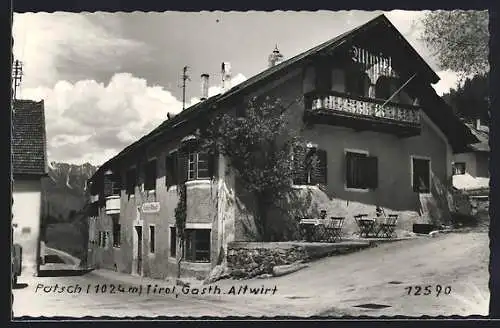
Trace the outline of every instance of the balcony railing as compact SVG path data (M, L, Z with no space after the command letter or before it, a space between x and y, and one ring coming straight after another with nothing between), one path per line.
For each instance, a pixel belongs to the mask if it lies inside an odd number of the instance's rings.
M327 93L319 93L315 92L306 95L305 100L306 112L311 118L316 118L315 122L320 123L346 126L361 130L375 130L409 136L420 134L421 113L419 107L411 105L400 104L392 102L385 103L385 100L374 99L343 94L332 91Z
M111 195L106 197L106 205L105 210L106 214L110 215L113 214L119 214L120 212L120 195Z

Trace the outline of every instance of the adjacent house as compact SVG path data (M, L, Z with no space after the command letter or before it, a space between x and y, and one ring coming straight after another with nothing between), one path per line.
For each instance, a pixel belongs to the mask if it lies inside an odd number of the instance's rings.
M268 60L269 68L234 87L226 86L224 92L209 98L205 95L208 76L202 76L204 94L201 102L166 120L150 133L129 146L101 166L91 180L93 199L90 216L89 264L133 274L161 278L177 274L177 259L182 256L181 275L205 276L224 256L229 242L259 239L253 230L250 202L245 199L245 186L238 182L223 156L209 156L196 148L195 131L217 113L234 112L255 96L276 97L289 104L287 115L290 127L301 131L312 153L318 153L320 170L299 172L293 186L299 196L311 196L301 210L313 214L324 208L331 216L346 216L346 234L356 231L353 216L360 213L374 214L377 205L387 212L400 214L399 228L411 230L413 222L445 222L449 215L448 195L452 174L452 156L477 140L431 87L440 79L389 21L385 16L381 15L365 24L287 60L275 48ZM185 251L179 255L174 213L179 197L177 186L185 181L187 211ZM228 65L224 62L222 78L225 84Z
M479 141L479 142L469 145L465 151L460 153L454 154L453 161L453 186L458 189L469 192L489 189L489 150L488 136L489 130L487 126L482 125L480 120L478 119L475 124L467 123L465 124L471 132Z
M44 105L43 101L37 102L29 100L14 100L12 118L12 142L11 146L12 154L13 192L12 214L13 234L13 242L21 245L23 254L23 273L38 274L40 249L40 239L42 192L41 180L48 175Z

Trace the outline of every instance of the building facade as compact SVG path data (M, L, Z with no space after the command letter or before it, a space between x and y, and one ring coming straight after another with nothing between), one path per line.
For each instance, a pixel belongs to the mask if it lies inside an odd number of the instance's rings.
M42 201L42 178L46 177L48 172L46 150L46 139L44 109L43 101L37 102L26 100L15 100L13 104L13 112L12 121L13 125L12 146L13 194L12 214L13 236L13 243L21 244L22 250L23 274L37 274L39 269L40 247L41 211Z
M270 68L221 94L209 98L181 112L101 166L92 179L92 198L89 235L89 262L98 267L157 278L176 275L180 248L177 241L175 215L181 183L186 186L186 237L180 275L205 277L214 266L223 261L228 243L234 241L258 240L251 208L253 203L221 155L210 156L197 150L195 132L201 124L220 112L232 113L256 96L278 98L287 105L286 117L290 128L299 131L309 147L306 157L296 160L307 161L310 154L316 154L319 161L318 169L298 171L293 182L299 205L289 204L289 214L276 219L274 241L293 238L282 233L283 226L299 212L314 215L324 208L330 216L346 216L345 232L349 234L355 231L353 216L360 213L373 214L377 205L387 212L400 214L399 228L409 230L414 222L446 222L449 218L448 189L451 183L453 154L475 139L431 87L439 79L383 15L349 32L285 61L274 51L272 56L281 60L269 60Z
M482 125L480 120L478 119L475 124L466 124L470 131L479 141L479 142L469 145L465 151L455 154L453 158L453 185L456 189L464 191L470 191L485 190L484 194L487 194L487 190L489 189L489 150L488 136L489 130L487 126Z

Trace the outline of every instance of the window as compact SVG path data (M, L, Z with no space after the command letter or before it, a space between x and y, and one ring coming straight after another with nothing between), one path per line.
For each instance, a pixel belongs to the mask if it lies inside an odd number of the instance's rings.
M121 226L119 223L119 215L114 215L112 219L113 219L113 247L118 248L121 246Z
M188 156L188 180L205 179L210 177L209 170L209 155L203 152L190 152Z
M297 148L294 155L295 175L293 181L295 185L302 185L327 184L327 156L326 151L313 147L309 147L304 150L300 150Z
M128 170L126 174L126 190L128 195L132 195L135 194L135 187L137 184L137 179L136 170L132 168L133 169Z
M466 166L465 162L455 162L453 165L453 175L464 175L466 172Z
M99 231L99 247L104 248L106 247L106 232L102 231Z
M346 160L346 187L354 189L376 189L378 185L378 162L377 157L371 157L365 153L348 151L345 156Z
M170 227L170 256L175 258L176 256L177 240L176 231L176 227Z
M165 182L167 187L174 186L172 185L177 185L178 181L177 162L177 154L175 151L174 153L167 155L165 159L166 175Z
M430 160L426 159L416 158L412 157L412 187L414 192L425 193L430 193Z
M391 81L388 77L384 76L380 76L377 80L375 88L375 94L376 98L383 99L388 99L391 95Z
M120 195L122 186L121 182L121 178L119 174L108 174L110 175L105 175L104 180L104 193L105 197L115 195Z
M106 249L108 249L110 244L111 233L110 231L106 231L105 234L105 240L104 244Z
M197 262L210 262L210 229L186 229L186 235L184 251L184 257L186 261Z
M149 228L149 250L150 254L154 254L155 252L155 227L154 225L150 225Z
M357 69L352 69L347 72L345 78L346 92L353 95L362 96L368 96L368 93L370 85L370 80L366 73Z
M156 188L157 168L157 162L156 160L152 160L145 164L145 174L144 189L148 191L149 190L155 190Z

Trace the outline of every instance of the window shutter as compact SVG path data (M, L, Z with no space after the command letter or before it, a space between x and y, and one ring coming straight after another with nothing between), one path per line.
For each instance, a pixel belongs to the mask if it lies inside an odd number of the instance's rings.
M316 167L313 168L313 181L311 181L315 184L322 184L326 185L327 183L327 154L325 150L321 149L317 149L315 153L318 159Z
M355 162L356 158L352 155L354 154L348 152L347 154L346 152L346 187L348 188L352 188L356 186L356 177Z
M173 165L172 161L173 157L172 155L167 155L165 158L165 184L167 187L167 188L173 185L172 182L173 174Z
M301 185L306 183L306 171L305 162L306 158L305 157L305 153L303 148L296 147L294 150L293 164L294 166L294 174L293 183L296 185Z
M217 152L213 152L215 153L209 154L208 159L208 165L209 175L210 177L214 177L217 176L218 168L218 160L219 158Z
M188 158L188 154L184 151L179 151L178 155L177 156L177 183L183 183L187 181L187 176Z
M113 180L110 178L112 177L108 175L104 177L104 197L111 196L113 193Z
M376 157L366 157L363 161L364 164L362 169L363 171L364 177L364 181L366 185L369 189L376 189L378 186L378 158Z

